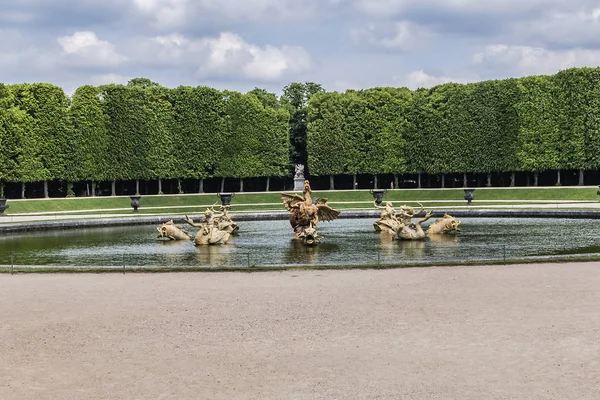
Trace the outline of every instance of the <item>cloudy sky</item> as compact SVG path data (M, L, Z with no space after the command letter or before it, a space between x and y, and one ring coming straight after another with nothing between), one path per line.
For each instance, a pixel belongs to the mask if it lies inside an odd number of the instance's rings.
M0 83L49 82L61 86L69 93L82 84L126 83L131 77L147 77L166 86L201 85L244 91L259 87L279 93L282 87L293 81L312 81L320 83L328 90L389 86L428 87L449 81L464 82L524 75L553 73L571 66L600 66L600 2L589 0L160 0L0 0Z

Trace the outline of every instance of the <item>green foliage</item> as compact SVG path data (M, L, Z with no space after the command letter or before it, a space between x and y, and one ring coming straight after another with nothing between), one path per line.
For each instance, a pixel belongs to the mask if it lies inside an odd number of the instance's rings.
M223 148L228 149L219 154L216 172L216 176L243 178L265 176L282 176L287 174L288 158L288 125L289 115L285 109L276 109L264 106L254 94L250 93L244 95L237 92L225 92L225 102L226 128L222 144Z
M429 89L377 88L341 93L325 91L316 83L292 83L285 87L280 99L263 89L256 88L245 94L202 87L165 88L147 78L133 78L127 85L81 86L70 101L61 89L48 83L0 85L0 182L31 182L54 179L70 182L138 179L232 177L240 178L288 175L292 163L304 163L311 175L406 173L473 173L578 169L594 170L600 167L600 68L573 68L548 76L539 76L464 84L449 83Z
M70 151L66 153L66 163L69 168L65 169L64 179L70 182L74 182L83 180L98 181L108 180L112 177L107 174L109 168L107 164L109 151L109 137L108 133L109 117L103 112L100 88L87 85L77 89L72 98L71 106L68 112L68 120Z
M295 82L284 87L280 101L283 107L287 109L290 114L289 132L290 150L290 159L292 164L300 164L307 165L308 154L307 153L307 142L308 104L310 99L315 95L324 91L321 85L312 82L300 83Z
M560 168L560 156L559 152L560 138L560 130L557 115L556 100L554 94L556 90L552 77L546 76L534 76L519 79L520 99L516 105L521 123L518 137L519 149L517 154L520 161L521 169L525 171L541 171Z
M219 159L219 155L223 152L223 142L227 127L226 126L225 103L222 92L208 87L187 87L181 86L173 90L172 97L175 127L173 137L176 149L175 154L177 163L176 170L180 172L179 176L183 178L205 178L213 176Z

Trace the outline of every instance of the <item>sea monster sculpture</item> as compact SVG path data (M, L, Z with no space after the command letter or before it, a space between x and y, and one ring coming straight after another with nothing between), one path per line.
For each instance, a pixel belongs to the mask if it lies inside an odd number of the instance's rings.
M158 233L159 231L158 238L167 238L170 240L190 240L192 239L188 232L178 225L174 224L173 219L157 227Z
M461 231L460 227L460 222L454 217L444 213L444 217L436 219L434 223L430 225L427 231L427 235L446 234L450 234L457 233Z
M219 218L214 218L215 214L215 210L208 207L204 214L204 222L195 223L190 217L186 216L184 220L192 226L200 228L195 237L194 242L197 245L203 245L226 244L232 234L227 230L223 230L219 229Z
M220 206L218 214L214 209L214 205L212 208L213 214L213 223L217 226L219 230L228 232L232 235L236 235L239 231L239 227L232 219L228 212L230 207L229 205L225 206Z
M282 200L286 208L290 213L289 221L294 231L294 237L302 240L304 244L310 245L318 243L321 238L316 231L316 226L319 221L330 221L335 219L339 216L340 212L332 208L326 204L327 198L317 198L313 200L311 196L312 191L308 180L304 180L303 196L295 194L289 194L281 193Z
M391 202L387 202L385 207L375 205L375 207L383 210L378 220L374 224L375 230L379 232L386 232L392 234L394 239L403 240L420 240L424 239L426 235L421 226L422 223L428 220L431 216L431 212L427 213L424 218L415 223L412 222L412 218L424 210L423 206L419 203L422 209L416 213L413 207L404 205L400 207L400 211L396 212Z

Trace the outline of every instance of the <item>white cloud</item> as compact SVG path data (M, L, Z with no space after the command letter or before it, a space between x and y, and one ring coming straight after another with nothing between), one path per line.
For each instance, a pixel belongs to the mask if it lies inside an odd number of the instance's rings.
M600 41L600 8L595 8L590 10L581 9L576 11L564 12L548 12L535 20L521 21L516 23L513 30L518 37L523 37L567 45L575 45L588 42L596 42Z
M166 29L181 29L183 25L209 19L216 17L234 21L268 19L272 24L281 20L298 20L317 15L327 8L336 6L340 4L340 0L130 0L137 12L149 19L152 24L159 28Z
M600 64L600 50L592 50L577 48L566 50L549 50L542 47L518 46L513 46L502 44L488 45L482 52L476 53L473 57L473 62L478 65L491 69L498 69L515 74L520 75L552 74L564 69L575 67L598 67Z
M150 18L152 23L160 27L174 27L185 23L190 11L190 2L187 0L133 0L134 6L144 15Z
M417 70L410 73L405 77L401 78L394 78L395 81L402 82L402 85L414 90L420 88L428 88L447 83L451 82L462 83L462 80L444 76L437 76L431 75L422 70Z
M62 54L66 57L67 60L81 66L103 67L110 66L117 66L127 59L118 53L113 45L107 41L99 40L95 33L90 31L79 31L70 36L63 36L58 38L57 41L63 50Z
M262 47L246 43L240 36L230 33L222 33L217 39L206 39L204 43L209 49L208 63L200 68L200 72L211 75L234 74L239 70L244 78L263 80L276 80L287 74L303 72L310 68L312 63L310 55L301 47L285 45L281 47L266 46Z
M396 50L407 51L416 47L435 36L434 32L427 27L415 24L409 21L401 21L395 23L390 27L373 24L368 25L366 28L352 31L351 36L359 43L364 43L373 46L391 50Z
M98 86L108 84L125 84L132 78L130 77L117 74L113 73L107 73L109 74L92 75L90 79L92 84Z
M427 1L419 0L354 0L354 5L359 11L368 15L382 17L387 17L417 9L421 10L428 9L458 12L469 14L477 13L488 14L507 14L514 15L535 10L542 10L552 7L559 7L565 9L572 9L576 4L586 2L583 0L571 0L570 5L561 0L489 0L485 1L477 0L431 0Z
M308 52L302 47L285 45L278 47L268 45L260 46L248 43L241 36L228 32L223 32L218 37L195 39L189 39L179 33L156 37L142 46L146 53L145 57L165 64L176 65L185 64L196 67L200 77L229 77L267 81L275 81L288 76L304 72L312 67L312 59Z

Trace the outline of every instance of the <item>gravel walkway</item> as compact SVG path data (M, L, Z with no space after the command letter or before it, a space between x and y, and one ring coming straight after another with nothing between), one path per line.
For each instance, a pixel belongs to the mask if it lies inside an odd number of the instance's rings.
M349 271L290 271L279 273L234 273L19 275L0 275L0 399L289 399L599 399L600 391L600 263L562 264Z

